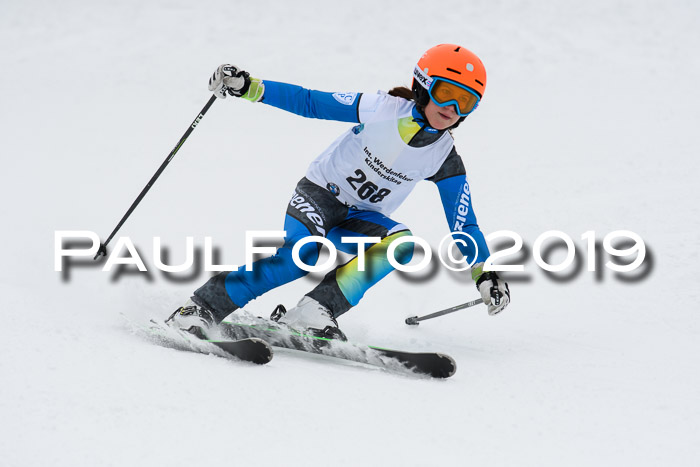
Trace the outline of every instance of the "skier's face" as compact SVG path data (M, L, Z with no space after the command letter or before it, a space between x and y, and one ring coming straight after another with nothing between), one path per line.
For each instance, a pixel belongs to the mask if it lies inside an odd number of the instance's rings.
M425 114L431 127L432 127L438 130L443 130L448 128L455 124L460 118L457 113L454 105L448 105L444 107L440 107L430 100L425 108Z

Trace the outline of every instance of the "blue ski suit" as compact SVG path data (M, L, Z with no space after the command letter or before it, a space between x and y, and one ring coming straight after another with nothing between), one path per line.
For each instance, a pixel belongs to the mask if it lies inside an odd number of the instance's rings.
M253 262L252 271L240 270L219 273L194 292L192 300L211 311L217 321L223 320L227 315L270 290L304 276L307 272L297 266L292 259L292 249L299 240L312 235L322 236L332 241L338 250L357 255L356 244L340 242L342 237L378 237L380 242L365 244L365 271L359 271L357 257L329 272L317 286L307 294L326 307L336 318L358 303L366 291L394 269L386 255L388 246L393 240L412 235L407 227L388 217L419 180L429 180L437 185L450 231L469 233L477 244L457 244L468 261L483 262L491 254L477 223L463 161L456 151L450 133L430 127L413 102L387 94L335 93L310 90L294 85L266 80L262 103L305 117L356 123L312 163L305 177L300 180L288 204L284 224L286 235L283 246L273 256ZM313 265L318 261L321 245L311 242L300 248L300 257L306 264ZM405 242L394 250L394 258L402 265L411 261L414 244Z

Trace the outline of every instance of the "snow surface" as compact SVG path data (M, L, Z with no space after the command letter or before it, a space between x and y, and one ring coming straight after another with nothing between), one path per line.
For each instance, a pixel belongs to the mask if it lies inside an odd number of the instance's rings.
M700 429L698 214L700 98L700 5L693 1L496 1L384 2L96 1L3 0L0 18L2 165L2 237L0 359L0 462L3 466L148 465L464 465L524 466L659 465L700 465L697 434ZM444 381L415 378L280 352L264 367L157 346L131 333L121 313L136 321L165 316L207 278L203 273L184 281L167 280L161 273L113 275L86 261L66 278L53 270L55 230L92 230L104 239L210 96L205 81L219 63L234 62L258 76L324 90L373 92L409 82L413 65L424 49L441 42L461 43L479 54L488 68L488 89L481 107L454 133L469 173L477 215L485 233L506 229L518 232L530 248L539 234L556 228L575 240L583 270L547 277L527 254L525 278L511 277L512 305L503 315L491 317L480 307L410 327L403 325L405 316L423 314L477 298L471 283L440 268L428 280L414 281L394 275L369 292L363 302L340 321L353 340L391 347L448 352L458 360L458 374ZM133 239L152 267L151 237L161 236L174 264L184 259L184 236L213 237L224 263L243 262L244 230L280 230L289 194L308 163L348 124L303 119L269 107L230 99L216 103L119 234ZM619 228L640 234L649 248L648 273L641 280L623 281L608 270L586 272L584 232L594 229L598 239ZM435 187L422 183L394 216L435 246L447 231ZM277 303L294 304L319 276L281 287L251 304L250 311L266 315Z

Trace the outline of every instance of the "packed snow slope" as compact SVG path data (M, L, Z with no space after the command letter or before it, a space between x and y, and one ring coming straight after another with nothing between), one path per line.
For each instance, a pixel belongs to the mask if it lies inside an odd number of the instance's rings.
M529 466L698 465L699 387L698 167L700 114L700 4L690 1L489 1L391 2L91 1L3 0L0 18L0 93L2 229L0 363L0 463L5 466L146 465L373 465L396 466L455 465ZM255 77L289 82L320 90L374 92L409 83L413 66L425 49L444 42L462 44L480 55L488 70L488 87L480 108L455 131L456 144L466 163L479 223L486 233L511 229L523 238L527 249L508 260L525 264L525 272L509 275L513 304L496 318L479 307L408 327L404 317L440 310L478 297L470 280L439 267L418 277L393 274L368 293L360 306L340 318L343 330L354 340L388 347L446 352L458 361L457 375L445 381L422 379L279 352L263 367L158 346L132 333L126 322L164 318L209 276L199 270L173 281L154 268L152 238L159 235L173 265L185 260L185 236L193 236L198 248L209 235L220 250L220 263L243 263L245 230L281 230L287 200L309 162L349 125L301 118L264 105L229 99L215 103L122 230L142 252L151 273L108 274L85 258L65 274L54 271L54 231L90 230L105 238L208 99L207 79L219 64L230 62L248 69ZM641 235L649 252L640 272L618 275L603 266L610 256L600 255L596 273L587 271L586 231L594 231L597 240L621 228ZM435 247L448 230L435 186L422 183L394 216ZM561 230L575 241L578 266L545 275L532 258L534 239L548 230ZM276 290L250 304L249 311L265 316L278 303L293 305L319 278L318 274ZM564 250L556 247L549 259L553 264L564 260Z

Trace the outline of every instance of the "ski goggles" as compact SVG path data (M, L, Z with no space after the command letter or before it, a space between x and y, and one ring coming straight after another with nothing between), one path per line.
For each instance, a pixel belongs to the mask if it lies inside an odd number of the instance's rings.
M440 107L445 107L450 105L454 105L459 116L464 117L468 115L476 109L480 100L480 96L474 91L467 87L453 81L444 78L434 77L428 90L431 100Z
M481 98L477 92L466 86L446 78L430 76L417 65L414 67L414 77L422 87L428 90L431 100L440 107L444 107L450 105L454 105L459 116L465 117L476 109Z

